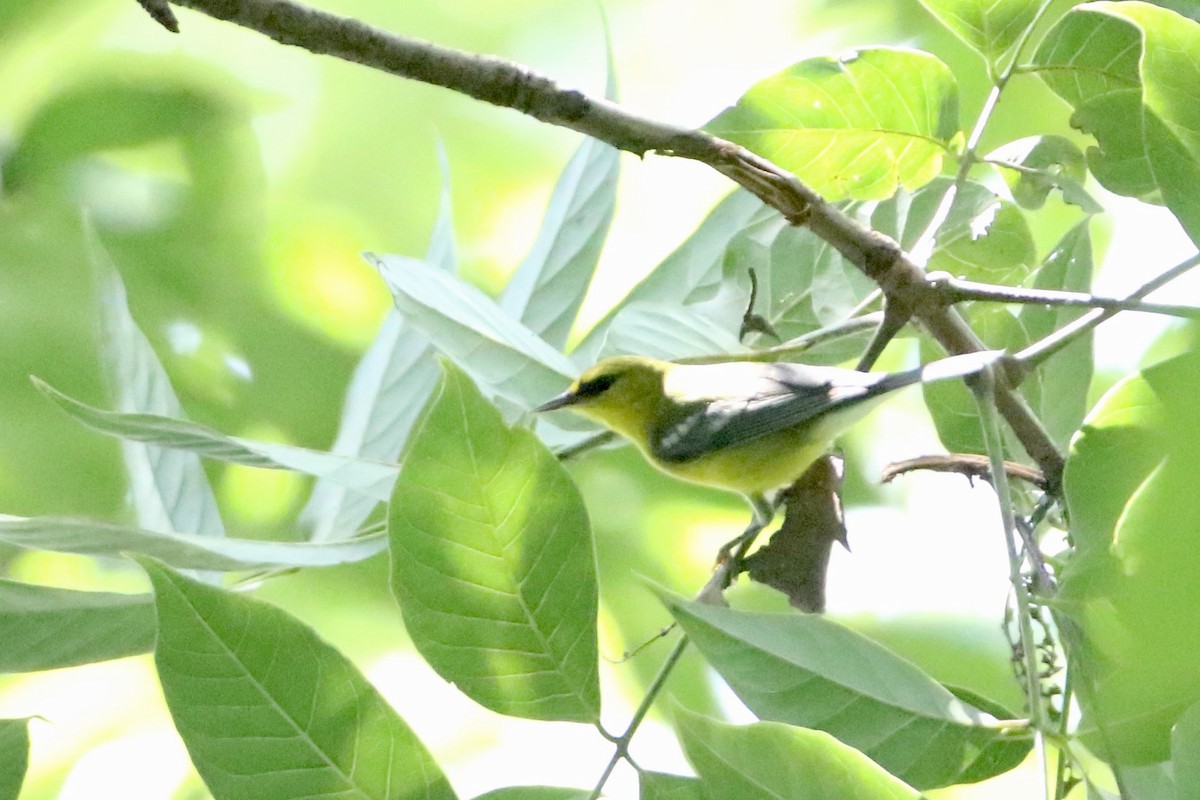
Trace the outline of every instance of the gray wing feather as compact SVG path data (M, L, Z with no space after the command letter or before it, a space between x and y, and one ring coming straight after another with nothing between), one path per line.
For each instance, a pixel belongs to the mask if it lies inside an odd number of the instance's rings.
M815 368L792 364L764 364L754 387L746 395L705 400L700 399L679 406L676 414L652 432L650 445L655 456L668 463L682 463L707 453L742 444L773 433L800 425L831 411L841 409L920 379L916 373L887 374L883 373L864 373L834 368Z

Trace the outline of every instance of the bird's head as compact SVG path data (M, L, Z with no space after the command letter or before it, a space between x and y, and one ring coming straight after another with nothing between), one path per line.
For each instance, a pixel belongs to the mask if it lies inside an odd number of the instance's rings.
M658 405L663 398L663 376L668 364L654 359L635 356L622 356L605 359L584 371L576 381L563 393L533 410L537 412L566 408L594 420L623 435L628 436L644 431Z

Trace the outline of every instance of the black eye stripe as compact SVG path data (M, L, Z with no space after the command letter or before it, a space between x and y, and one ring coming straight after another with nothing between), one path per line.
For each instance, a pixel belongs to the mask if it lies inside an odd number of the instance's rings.
M617 380L617 375L605 374L581 383L575 391L576 397L595 397L607 391Z

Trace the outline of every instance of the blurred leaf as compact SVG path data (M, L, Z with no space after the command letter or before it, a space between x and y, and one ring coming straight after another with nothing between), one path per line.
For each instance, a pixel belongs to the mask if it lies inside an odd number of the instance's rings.
M756 216L778 216L777 212L764 206L761 200L741 188L729 195L716 206L689 237L640 282L586 335L573 354L573 360L586 367L596 360L604 339L618 312L635 302L668 303L677 307L705 299L715 294L722 285L722 264L731 239Z
M961 379L922 384L923 397L942 443L951 453L984 453L984 447L976 400L973 394ZM1020 318L1003 305L980 303L970 308L967 317L973 329L987 348L1015 352L1026 345L1030 338ZM922 337L920 344L921 361L926 362L945 357L946 353L936 344L926 337ZM1036 409L1041 407L1040 387L1034 380L1021 386L1021 392ZM1052 402L1056 398L1048 397L1046 402Z
M749 296L749 272L753 269L758 286L754 312L762 315L781 340L790 340L831 324L841 322L875 289L875 284L850 264L834 249L806 228L789 224L778 215L760 215L735 236L728 247L725 262L726 285L743 287L738 312L744 312ZM850 336L831 342L804 354L805 363L824 364L837 363L856 356L865 342L864 336ZM776 344L778 340L760 336L753 342L758 346Z
M226 436L192 421L145 414L125 414L94 408L69 397L33 376L31 381L42 393L71 416L91 428L105 434L190 451L209 458L263 469L288 469L324 478L380 501L387 501L399 465L379 463L316 450Z
M1041 401L1035 412L1055 442L1064 449L1082 421L1086 411L1086 400L1093 373L1093 333L1089 331L1076 339L1030 376L1039 383ZM1094 264L1089 222L1086 218L1067 232L1048 255L1035 277L1034 286L1039 289L1090 292ZM1058 307L1027 305L1022 307L1019 317L1030 342L1043 338L1080 315L1081 311Z
M159 628L155 660L167 705L195 766L214 796L226 800L266 800L337 795L358 798L444 800L456 797L443 774L416 736L351 662L296 619L266 603L194 582L148 559L140 561L154 587Z
M609 328L600 356L635 354L670 360L696 356L743 352L747 349L737 340L736 327L741 311L728 308L726 304L714 305L711 301L681 307L666 303L635 302L622 308Z
M0 651L0 673L12 673L61 668L125 657L146 652L154 646L155 622L150 596L80 591L27 584L0 579L0 641L7 643Z
M475 287L429 266L420 260L399 256L366 253L364 258L378 269L391 290L407 322L425 333L433 344L482 385L523 409L531 408L558 394L577 372L568 359L519 322L506 315L494 302Z
M639 800L707 800L708 796L704 791L702 782L697 778L641 770L639 774L639 783L640 787Z
M597 264L613 215L619 166L619 150L592 137L586 137L564 169L552 194L540 231L529 253L513 275L500 301L501 309L523 323L553 346L560 348L564 346Z
M345 396L341 420L332 453L386 462L397 460L411 429L437 381L438 371L433 349L424 335L406 324L394 307L387 314L373 342L356 367ZM322 477L317 481L300 517L301 523L309 527L312 541L325 541L346 537L361 525L382 498L374 495L351 491L337 481ZM454 275L457 261L454 239L449 171L444 150L439 148L443 182L439 212L426 256L426 262ZM390 495L392 480L388 479L385 490Z
M0 719L0 800L16 800L20 794L28 764L29 746L28 719Z
M101 359L114 404L120 413L151 414L180 418L184 415L166 372L148 341L131 316L122 279L94 232L90 230L88 240L91 265L98 291ZM218 537L224 535L224 529L213 493L199 458L195 453L160 447L124 438L121 445L131 490L131 501L139 527L169 532L183 532Z
M1101 213L1104 209L1086 190L1083 185L1087 175L1087 167L1084 155L1072 141L1056 134L1023 138L1009 143L987 155L987 161L1012 164L1013 168L1000 170L1012 192L1014 200L1023 208L1033 210L1042 208L1051 189L1059 189L1064 202L1076 205L1089 214Z
M959 138L957 84L949 68L934 56L917 51L879 48L857 51L846 56L810 58L754 85L733 107L724 111L705 127L711 132L736 142L792 172L827 199L879 200L892 196L899 186L913 190L939 175L943 157Z
M949 215L937 232L934 249L928 265L929 270L944 270L958 277L976 281L1013 286L1022 284L1031 272L1036 260L1036 249L1030 229L1023 212L1017 206L1002 199L981 184L967 183L960 188Z
M1192 352L1149 368L1114 388L1094 409L1072 446L1065 479L1066 496L1078 531L1078 551L1064 570L1058 604L1071 621L1066 639L1071 657L1080 665L1078 693L1084 713L1081 734L1090 749L1119 764L1144 765L1170 757L1170 728L1188 708L1200 700L1200 677L1194 666L1200 659L1200 643L1180 632L1200 629L1200 555L1194 545L1200 534L1200 522L1191 511L1195 494L1195 477L1200 468L1200 425L1194 415L1195 398L1200 391L1200 355Z
M1033 23L1040 3L1035 0L921 0L922 4L949 29L986 58L989 64L995 65L998 58L1008 51Z
M921 789L952 785L969 777L978 780L1000 774L1018 765L1031 748L1031 739L1023 732L959 701L946 689L913 665L872 641L818 615L746 613L663 596L664 602L692 641L743 702L760 718L824 730L865 754L904 781Z
M589 522L577 488L556 458L527 429L505 427L501 417L463 373L447 363L445 373L413 435L389 507L393 588L413 643L433 668L474 700L497 712L529 718L594 722L599 716L599 693L597 669L597 588Z
M498 789L488 792L475 798L475 800L588 800L591 792L586 790L558 787L536 786L513 786Z
M708 797L747 800L916 800L922 796L858 751L821 732L769 722L740 726L729 725L681 709L676 712L677 728L689 761L699 774Z
M62 178L77 161L93 154L116 149L137 147L163 139L179 139L196 144L220 130L245 124L253 113L243 91L235 91L210 65L178 55L123 53L80 72L81 78L62 89L41 106L27 124L5 165L5 187L11 191L21 191L33 184ZM193 158L192 168L203 168L203 159Z
M317 544L207 537L193 534L161 532L78 518L45 516L28 518L0 514L0 541L23 548L90 555L118 556L126 552L146 554L180 568L232 571L249 570L275 566L328 566L359 561L381 552L387 546L384 535L369 535L342 542Z
M1172 769L1177 800L1200 797L1200 704L1195 704L1182 714L1173 726L1171 734Z
M1174 12L1145 3L1096 2L1073 8L1050 32L1033 59L1046 83L1075 109L1071 124L1095 136L1099 146L1088 150L1088 164L1099 181L1112 192L1151 201L1161 198L1194 241L1200 241L1200 202L1193 188L1200 182L1200 110L1195 101L1194 88L1200 81L1200 24Z
M959 186L949 213L938 228L928 266L930 270L943 270L959 277L982 282L1016 285L1023 283L1032 270L1036 257L1036 248L1026 219L1017 207L1001 198L989 187L973 181L967 181ZM900 192L894 197L876 206L869 220L870 226L894 238L907 250L913 250L936 217L945 195L954 183L950 178L940 178L913 192Z

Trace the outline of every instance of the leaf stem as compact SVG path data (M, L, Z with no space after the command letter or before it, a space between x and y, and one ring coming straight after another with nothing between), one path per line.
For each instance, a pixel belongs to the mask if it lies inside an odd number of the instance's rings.
M604 787L616 766L623 759L630 760L628 750L631 740L655 701L688 645L687 636L681 636L663 663L634 714L625 731L615 739L602 731L602 735L614 742L616 749L597 781L588 800L599 800Z
M995 374L989 367L972 386L978 405L987 453L991 463L992 483L997 496L1009 562L1010 581L1016 598L1019 638L1024 662L1025 684L1031 724L1035 734L1035 741L1042 765L1043 790L1048 798L1049 787L1046 781L1048 761L1045 743L1046 722L1041 700L1037 651L1032 628L1032 603L1022 568L1023 559L1019 550L1012 498L1004 463L1002 438L994 402Z

